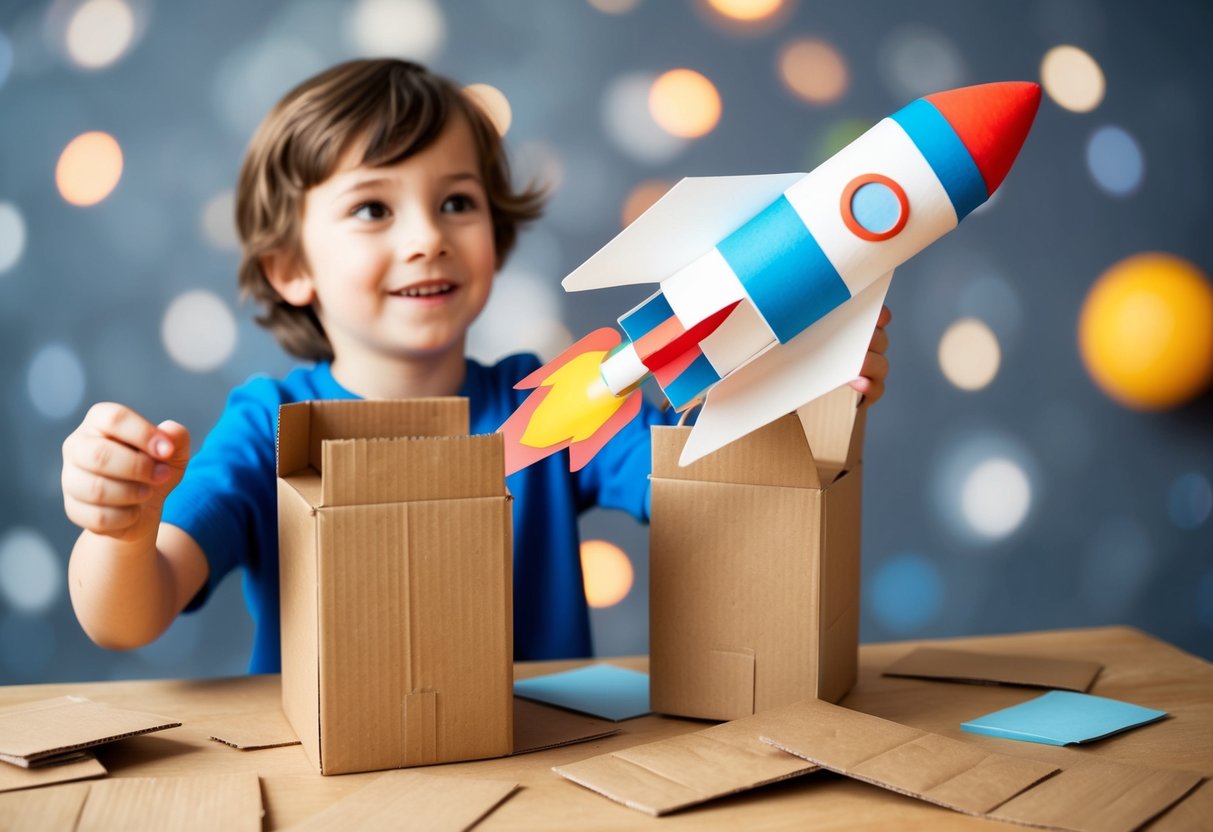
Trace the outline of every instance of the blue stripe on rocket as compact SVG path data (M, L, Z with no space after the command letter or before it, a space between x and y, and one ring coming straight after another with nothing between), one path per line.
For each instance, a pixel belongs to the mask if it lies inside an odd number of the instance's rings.
M918 99L890 116L901 126L922 154L945 189L955 210L958 222L986 201L989 195L979 169L956 132L934 105L923 99Z
M635 341L650 331L659 324L672 317L674 313L668 301L659 289L655 294L620 319L619 323L630 341Z
M719 243L717 248L780 343L785 343L851 297L849 289L786 197L782 196Z
M705 355L701 354L667 386L661 388L675 410L681 410L697 398L706 388L719 382L720 378Z

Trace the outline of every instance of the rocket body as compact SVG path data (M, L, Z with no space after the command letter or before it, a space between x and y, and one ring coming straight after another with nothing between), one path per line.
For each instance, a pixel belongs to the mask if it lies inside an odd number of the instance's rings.
M893 269L955 228L1001 184L1030 128L1041 94L1036 84L1010 82L953 90L919 99L879 123L808 174L684 179L638 220L564 280L565 289L578 290L637 282L659 282L655 294L618 320L628 339L609 351L599 368L604 385L616 396L628 394L651 373L675 408L684 409L707 394L707 401L682 459L683 465L857 377Z

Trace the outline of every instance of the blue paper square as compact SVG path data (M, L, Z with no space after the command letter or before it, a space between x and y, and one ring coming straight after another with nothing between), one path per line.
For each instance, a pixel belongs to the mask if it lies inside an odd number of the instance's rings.
M551 704L615 721L623 720L650 713L648 674L604 664L598 664L570 671L515 681L514 695Z
M1052 691L1016 706L988 714L962 724L962 730L991 736L1059 746L1096 740L1142 725L1151 723L1168 715L1164 712L1094 695L1065 691Z

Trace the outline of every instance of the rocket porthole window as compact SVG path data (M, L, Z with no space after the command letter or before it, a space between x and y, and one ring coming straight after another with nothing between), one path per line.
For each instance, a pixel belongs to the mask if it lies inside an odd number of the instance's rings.
M909 204L905 193L899 184L890 178L879 174L870 173L857 176L844 189L840 207L843 220L849 230L857 236L867 241L876 242L887 240L897 235L905 226L909 216Z

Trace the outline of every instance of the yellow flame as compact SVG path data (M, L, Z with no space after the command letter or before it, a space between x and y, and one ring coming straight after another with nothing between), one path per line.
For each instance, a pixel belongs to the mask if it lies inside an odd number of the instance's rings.
M602 351L590 351L574 358L547 377L540 385L551 389L536 409L520 441L525 445L535 448L546 448L564 441L583 441L597 432L626 401L626 397L615 397L602 379L599 368L606 353Z

